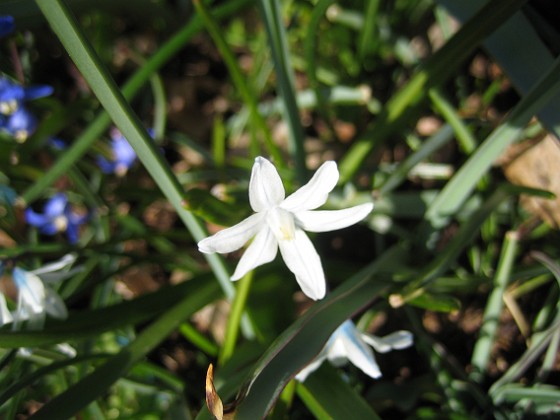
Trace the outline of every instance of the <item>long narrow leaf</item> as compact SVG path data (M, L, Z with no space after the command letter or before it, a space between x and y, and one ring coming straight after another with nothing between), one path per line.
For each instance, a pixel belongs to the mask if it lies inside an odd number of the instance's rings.
M38 4L53 29L100 101L119 129L131 144L141 161L172 205L185 225L189 230L194 240L201 241L206 235L199 221L183 207L183 189L167 163L142 124L121 93L80 28L75 18L65 4L60 0L37 0ZM227 297L232 298L236 292L230 281L222 258L216 254L205 254L206 257ZM253 337L253 332L249 319L245 316L242 325L246 336Z
M90 403L104 394L111 385L125 375L137 363L141 360L167 337L171 332L177 328L182 321L204 306L210 295L204 296L198 295L186 295L183 300L176 304L157 320L144 330L133 342L111 358L93 372L50 401L30 418L39 419L68 418L76 414Z

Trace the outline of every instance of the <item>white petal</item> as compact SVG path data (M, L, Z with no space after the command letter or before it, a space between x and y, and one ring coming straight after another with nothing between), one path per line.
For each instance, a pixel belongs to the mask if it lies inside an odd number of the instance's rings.
M285 196L285 191L280 177L275 167L266 159L261 157L257 157L253 166L252 171L249 188L249 198L252 209L256 212L260 212L268 209L281 203Z
M301 211L294 214L299 226L304 230L312 232L323 232L341 229L352 225L360 221L368 215L373 208L373 203L366 203L361 205L342 210L308 211Z
M382 376L379 367L376 362L373 352L361 338L359 333L352 323L353 329L344 335L344 343L349 361L369 376L373 378L378 378Z
M257 267L273 260L276 256L278 248L277 242L271 230L267 227L263 227L258 233L253 241L244 253L237 266L231 280L238 280L250 271Z
M29 271L32 273L37 275L41 275L47 273L60 270L69 266L76 260L76 254L67 254L60 259L60 260L47 264L40 268L35 270Z
M326 357L320 355L320 356L316 358L309 364L300 371L295 377L296 380L300 382L304 382L308 375L317 370L324 361Z
M0 291L0 327L4 325L13 321L13 318L7 306L6 300L3 294Z
M229 228L223 230L210 237L204 239L198 243L198 248L200 252L207 253L226 253L234 251L240 248L263 227L263 220L265 216L265 213L258 213L250 216L241 222Z
M396 350L403 349L409 347L413 344L413 335L411 332L402 330L390 334L384 337L380 337L364 333L361 334L362 339L367 343L373 347L377 352L381 353L385 353L391 350L396 349Z
M330 342L327 350L328 352L328 358L331 363L335 366L339 367L344 365L348 363L348 354L347 349L344 342L345 338L339 335L335 339Z
M313 245L305 233L300 229L296 229L294 240L282 240L278 241L281 254L288 268L294 273L299 284L303 292L310 298L314 300L322 299L325 295L326 291L326 283L320 259Z
M282 202L281 207L287 210L294 212L305 210L311 210L320 207L326 202L328 195L337 184L339 175L335 161L327 161L317 170L309 182L293 193Z
M77 351L71 346L67 343L60 343L55 346L58 351L64 355L68 357L72 358L77 356Z
M60 296L53 290L49 288L46 288L45 308L47 313L53 317L59 319L67 319L68 315L67 309L64 302Z
M331 361L336 361L340 359L345 359L347 362L347 353L344 341L348 340L352 335L356 329L354 324L351 320L347 320L343 323L334 331L326 345L326 350L328 354L328 359Z
M18 310L22 310L25 312L30 309L30 315L40 313L44 311L45 293L45 288L40 278L36 275L16 267L13 271L13 278L18 289Z

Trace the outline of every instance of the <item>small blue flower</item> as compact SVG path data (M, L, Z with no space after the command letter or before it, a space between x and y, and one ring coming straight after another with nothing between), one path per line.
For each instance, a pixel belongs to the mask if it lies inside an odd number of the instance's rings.
M0 77L0 114L9 115L16 111L23 103L32 100L51 95L53 92L53 88L48 85L41 85L25 87L13 82L9 79L5 77Z
M65 193L58 193L45 203L43 214L37 213L30 208L25 209L25 216L27 223L38 228L41 233L48 235L53 235L59 232L66 232L68 239L71 244L75 244L78 242L80 226L87 220L88 215L80 215L72 210Z
M4 117L0 122L0 128L6 131L19 142L21 143L25 142L36 129L38 124L37 119L34 115L23 106L19 106L13 113Z
M37 127L37 118L29 111L25 107L25 102L52 94L53 90L51 86L45 85L33 86L25 88L5 77L0 76L0 129L7 132L19 142L24 142L34 132Z
M3 37L11 33L15 28L15 24L13 16L5 15L4 16L0 16L0 37Z
M110 160L101 155L97 156L97 163L103 173L114 173L118 176L124 176L137 159L136 153L125 137L116 128L111 131L111 151L112 159ZM148 130L149 134L153 137L153 130Z

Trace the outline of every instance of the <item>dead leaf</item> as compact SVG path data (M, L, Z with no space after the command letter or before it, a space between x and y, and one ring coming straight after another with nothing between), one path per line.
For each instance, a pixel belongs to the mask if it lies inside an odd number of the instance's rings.
M223 420L223 406L222 402L215 389L213 381L213 366L214 365L210 364L207 371L206 382L206 403L209 410L214 416L218 420Z
M556 199L548 199L540 197L521 195L521 204L527 211L536 215L553 227L558 229L560 225L560 177L558 173L558 166L560 162L560 145L557 139L551 135L547 135L542 140L528 141L514 145L507 150L501 160L505 176L513 184L550 191L556 195Z

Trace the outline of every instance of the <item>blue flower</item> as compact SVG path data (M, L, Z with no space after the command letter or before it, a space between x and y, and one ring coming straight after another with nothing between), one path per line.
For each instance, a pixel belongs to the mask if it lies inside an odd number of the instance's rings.
M331 336L323 349L313 361L296 375L296 379L301 382L305 381L308 375L315 370L322 364L324 360L328 360L336 366L341 366L349 361L369 376L376 379L382 376L372 350L368 345L373 347L377 352L384 353L394 349L403 349L412 345L413 341L413 337L411 333L407 331L398 331L382 338L361 332L357 329L355 325L351 320L347 320L337 328Z
M5 77L0 76L0 129L7 132L19 142L23 142L34 132L37 127L37 118L29 111L25 107L24 103L28 101L50 95L53 91L53 87L46 85L33 86L25 88Z
M13 16L5 15L4 16L0 16L0 37L3 37L11 33L15 28L15 24Z
M9 115L16 111L20 105L24 102L48 96L53 93L53 88L48 85L41 85L26 87L24 87L17 83L12 82L11 80L5 77L0 77L0 114Z
M25 216L27 223L38 228L41 233L48 235L53 235L59 232L66 232L69 241L72 245L78 242L80 225L86 222L88 215L81 215L73 211L71 206L68 201L65 193L58 193L45 203L43 214L37 213L30 208L25 209Z
M116 128L111 131L111 158L110 160L101 155L97 156L97 162L102 172L107 174L114 173L118 176L124 176L137 159L136 153L125 137ZM153 137L153 130L148 130L149 134Z
M37 129L37 118L23 106L19 106L14 112L0 119L0 128L6 131L19 142L21 143L25 142L30 135Z

